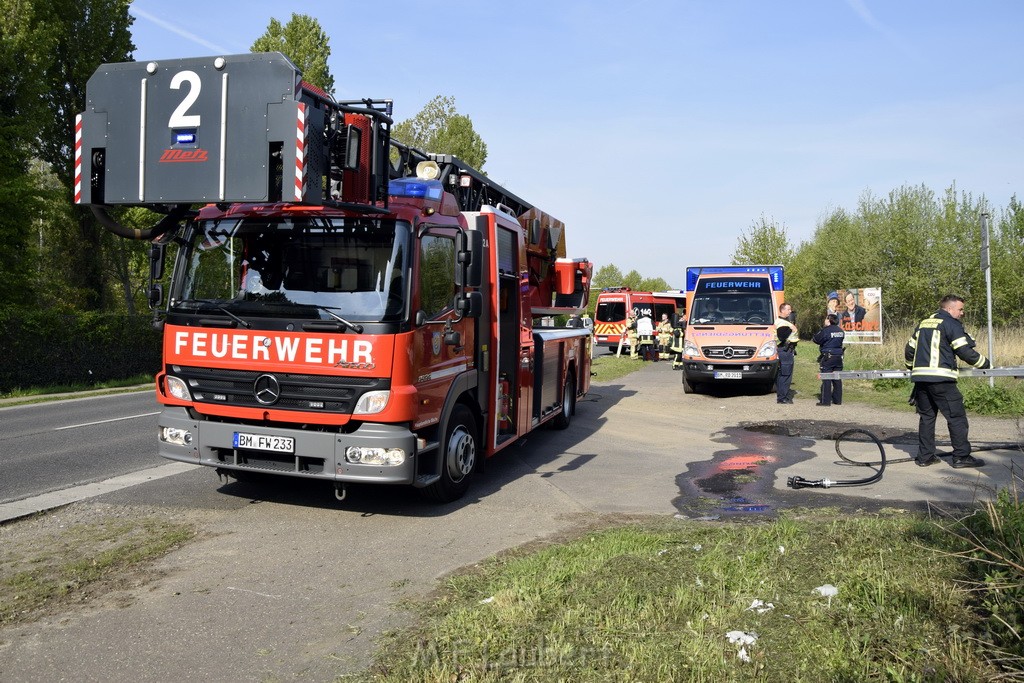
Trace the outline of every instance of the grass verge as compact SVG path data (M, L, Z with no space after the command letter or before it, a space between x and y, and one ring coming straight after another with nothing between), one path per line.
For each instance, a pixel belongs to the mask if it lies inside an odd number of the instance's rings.
M608 382L625 376L643 367L644 361L630 358L628 354L617 357L612 353L608 353L603 349L598 349L592 363L593 381Z
M0 617L0 626L34 620L43 614L86 601L103 592L139 583L138 569L194 538L196 531L189 525L149 517L136 519L103 518L94 522L80 523L65 527L42 529L30 537L14 536L8 529L0 528Z
M358 678L370 681L826 681L989 681L1002 673L990 660L991 648L979 637L987 623L974 593L962 589L959 582L968 574L962 553L971 551L970 544L943 524L899 513L849 517L818 510L812 515L791 514L769 523L709 524L677 520L592 531L568 543L493 559L470 573L448 579L440 594L421 606L418 626L386 635L375 667Z

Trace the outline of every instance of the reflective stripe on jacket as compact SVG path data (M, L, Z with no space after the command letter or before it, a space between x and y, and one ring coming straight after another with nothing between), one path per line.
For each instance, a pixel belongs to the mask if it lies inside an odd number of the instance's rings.
M986 357L975 350L974 341L966 332L961 322L953 317L945 310L940 310L932 316L921 321L905 347L905 363L907 368L911 370L912 381L929 382L956 381L958 377L957 358L976 368L983 369L991 366Z

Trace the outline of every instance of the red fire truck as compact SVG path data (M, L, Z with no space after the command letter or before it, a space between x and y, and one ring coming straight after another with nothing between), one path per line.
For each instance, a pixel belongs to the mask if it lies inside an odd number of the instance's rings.
M608 287L598 293L595 311L594 333L596 345L616 351L620 348L629 349L629 342L623 335L629 314L635 313L639 316L649 316L655 325L660 321L662 314L667 314L674 324L678 316L685 314L686 292L646 292L634 291L627 287Z
M157 377L159 454L170 459L207 465L238 479L258 472L333 482L341 500L349 483L405 484L420 488L429 499L448 502L464 494L479 463L543 424L567 427L590 381L590 330L533 327L536 318L585 310L592 263L565 257L564 225L451 156L428 154L390 141L391 103L386 100L339 101L303 83L297 67L277 53L103 65L88 82L88 105L76 125L76 199L119 235L152 240L150 297L163 325L163 366ZM128 231L111 217L110 206L139 205L167 214L152 230ZM168 292L160 284L167 249L177 252Z

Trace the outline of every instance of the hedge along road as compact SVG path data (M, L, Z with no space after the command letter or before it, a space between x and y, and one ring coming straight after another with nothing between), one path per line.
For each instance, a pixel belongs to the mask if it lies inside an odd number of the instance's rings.
M111 515L155 515L192 522L200 529L200 538L156 563L149 584L109 594L63 614L0 631L0 679L51 682L73 672L76 679L146 681L288 679L323 681L367 666L376 634L412 619L399 605L404 598L426 595L444 575L506 549L596 524L648 515L710 519L769 514L788 506L916 507L924 501L967 502L1009 481L1010 449L985 453L991 464L979 472L956 471L943 464L923 470L907 463L890 466L881 481L862 488L786 490L786 476L846 478L850 468L838 468L833 441L817 436L848 424L901 437L913 432L916 416L846 404L839 410L815 407L812 399L799 398L793 406L777 406L773 396L683 394L678 375L665 363L650 363L623 379L593 387L567 431L537 431L490 463L465 499L443 507L423 503L407 489L354 488L342 504L335 501L329 486L219 483L211 470L203 468L116 491L54 512L52 516L7 524L0 533L32 533L33 525L76 522ZM1014 442L1019 438L1015 421L972 418L972 440ZM913 446L892 445L889 457L904 457Z

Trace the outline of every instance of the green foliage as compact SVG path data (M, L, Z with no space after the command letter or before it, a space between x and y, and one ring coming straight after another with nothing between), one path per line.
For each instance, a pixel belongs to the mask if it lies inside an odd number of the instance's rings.
M660 277L655 278L644 278L641 282L640 291L666 291L670 289L669 283Z
M623 275L620 269L612 264L607 264L600 267L595 274L593 278L593 286L600 289L619 286L623 280Z
M968 301L967 326L983 318L985 294L984 275L980 267L980 217L988 205L984 197L975 200L969 193L958 193L954 185L939 195L924 186L902 186L881 199L866 192L854 213L839 208L821 219L812 239L798 246L787 273L787 297L798 310L820 310L824 293L845 287L881 286L883 295L883 325L913 323L934 311L941 296L954 292ZM991 254L993 285L993 318L996 325L1021 325L1024 308L1024 275L1018 265L1024 260L1024 212L1014 196L1007 211L995 213L992 223Z
M1024 507L1020 498L1019 490L1001 490L995 500L987 504L983 510L947 525L951 532L966 542L970 550L966 555L978 607L985 617L980 626L980 640L995 654L992 658L1007 671L1015 672L1019 676L1024 668L1024 582ZM1017 472L1015 480L1020 483L1020 476Z
M737 241L737 246L732 256L732 265L777 264L787 265L793 257L794 251L789 242L785 227L778 224L773 220L769 221L763 214L759 220L752 225L748 233L742 234Z
M975 413L983 415L1019 415L1024 414L1024 391L1017 382L1011 385L1000 383L990 386L986 379L976 379L972 380L962 380L957 383L964 397L964 406L969 413Z
M89 313L68 314L52 310L32 311L7 309L0 311L0 326L6 333L0 337L0 393L7 393L16 388L42 385L81 384L155 373L160 369L161 338L148 317Z
M487 157L487 145L474 129L469 117L459 114L455 109L455 97L438 95L428 102L421 111L411 118L395 124L392 129L392 137L401 142L428 152L454 155L478 170L482 170Z
M252 44L251 52L282 52L302 73L303 80L333 95L334 89L334 80L327 63L331 53L328 37L317 19L304 14L292 13L290 20L283 26L277 19L272 18L265 33Z
M74 116L85 108L85 88L87 80L101 63L128 61L133 50L129 28L132 22L128 0L0 0L4 21L0 28L0 169L0 277L4 283L0 306L32 307L52 304L55 298L88 308L107 307L107 275L103 265L102 230L87 212L71 208Z

